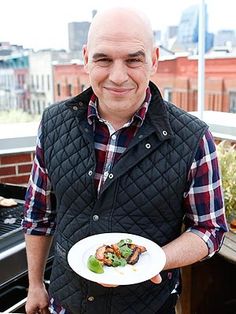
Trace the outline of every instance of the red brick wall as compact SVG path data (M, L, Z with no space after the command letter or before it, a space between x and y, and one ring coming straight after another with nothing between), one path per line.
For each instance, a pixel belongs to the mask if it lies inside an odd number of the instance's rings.
M0 155L0 183L6 183L18 185L24 185L26 186L28 182L31 170L33 158L34 158L34 152L21 152L19 153ZM215 140L216 144L217 144L223 140L220 138L215 138ZM235 145L236 141L231 141L231 145Z
M30 171L31 173L32 162L34 157L34 153L32 152L22 152L20 153L8 154L4 155L0 155L0 183L7 183L19 185L27 185L29 179Z
M197 111L198 69L198 60L196 59L185 57L179 57L171 60L163 60L159 61L157 73L152 77L152 81L158 85L162 93L166 87L172 89L172 102L178 106L188 111ZM230 91L235 90L236 83L236 79L235 75L236 71L236 57L230 58L216 58L210 59L206 58L205 63L205 109L227 112L229 111L229 95ZM54 74L54 87L55 101L60 101L75 95L81 92L81 88L89 86L89 79L87 74L84 69L83 65L73 64L65 64L61 65L55 65L53 70ZM68 86L72 86L71 95L68 92ZM58 86L60 86L60 95L58 95Z
M87 74L84 69L84 65L72 64L62 64L60 65L56 65L53 67L54 85L54 99L55 101L59 101L64 100L72 96L74 96L82 92L82 88L84 89L89 86L89 79ZM60 96L58 93L58 86L60 89ZM70 93L69 86L71 86L71 95Z
M197 110L197 97L198 63L197 59L193 59L185 57L181 57L171 60L159 61L159 64L157 72L151 79L159 86L162 94L165 88L172 88L172 102L178 106L188 111L192 111ZM229 112L229 95L230 91L234 91L236 87L236 79L235 75L236 71L236 58L223 58L205 59L205 109L218 111Z

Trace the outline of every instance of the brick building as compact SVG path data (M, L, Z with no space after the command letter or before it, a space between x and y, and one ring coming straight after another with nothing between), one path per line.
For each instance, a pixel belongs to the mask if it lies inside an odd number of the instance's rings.
M54 65L53 69L54 85L54 97L55 101L60 101L78 94L82 91L89 86L89 79L84 69L84 66L80 64L62 64L58 65Z
M159 66L156 74L152 79L160 88L164 98L171 101L187 111L197 111L198 67L198 60L193 57L177 57L167 60L159 61ZM236 56L222 57L214 57L209 54L205 61L205 110L209 110L227 112L236 112Z
M183 57L170 56L164 60L160 60L157 72L151 79L159 86L164 98L171 101L187 111L197 111L198 71L198 61L196 57L181 56ZM205 110L209 110L227 112L236 112L236 55L222 56L207 54L205 62ZM89 84L88 76L84 70L83 65L79 64L62 64L53 66L54 88L54 100L59 101L68 98L77 94L86 88Z
M169 59L159 61L159 67L157 72L152 79L159 87L164 97L187 111L197 111L197 73L198 69L197 58L184 56L182 57L169 57ZM236 56L226 57L215 57L209 55L206 59L205 72L205 110L209 110L227 112L236 112ZM54 97L56 101L63 100L79 93L89 86L89 79L82 64L69 64L53 65ZM34 148L32 144L28 150L16 149L0 152L0 183L27 184L34 153ZM222 133L222 125L219 131L213 129L213 131ZM36 135L35 129L33 129L34 135ZM29 138L26 142L29 143Z

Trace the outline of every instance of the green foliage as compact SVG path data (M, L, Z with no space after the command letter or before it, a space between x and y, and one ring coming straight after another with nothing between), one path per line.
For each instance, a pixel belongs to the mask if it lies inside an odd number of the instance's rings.
M10 123L27 122L38 122L40 119L40 115L36 115L30 114L19 109L15 110L5 111L0 111L0 123Z
M231 216L236 215L236 147L231 145L229 141L222 141L221 143L217 145L217 149L218 155L221 171L223 188L224 192L224 196L226 212L226 216L228 220L229 220Z

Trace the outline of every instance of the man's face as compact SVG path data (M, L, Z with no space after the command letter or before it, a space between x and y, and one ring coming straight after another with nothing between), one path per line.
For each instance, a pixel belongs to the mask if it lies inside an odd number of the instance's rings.
M142 33L142 28L140 31L135 28L129 29L125 32L119 31L120 25L117 32L117 28L104 27L96 33L84 51L85 68L89 75L92 88L99 100L99 107L103 112L108 111L118 113L121 111L134 112L139 108L145 98L146 90L151 75L156 71L157 63L156 51L152 49L152 45L147 41Z

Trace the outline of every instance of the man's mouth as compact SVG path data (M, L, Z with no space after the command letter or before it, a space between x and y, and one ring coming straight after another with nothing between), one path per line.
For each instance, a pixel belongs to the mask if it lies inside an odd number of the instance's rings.
M113 94L121 95L129 93L132 89L133 91L133 88L129 88L113 87L104 87L104 89Z

